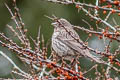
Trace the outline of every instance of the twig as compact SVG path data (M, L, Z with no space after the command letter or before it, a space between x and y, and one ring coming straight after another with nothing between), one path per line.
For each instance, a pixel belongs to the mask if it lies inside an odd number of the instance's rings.
M1 51L0 50L0 54L6 58L14 67L16 69L23 74L26 75L27 78L31 78L33 77L29 74L25 72L18 67L7 55Z

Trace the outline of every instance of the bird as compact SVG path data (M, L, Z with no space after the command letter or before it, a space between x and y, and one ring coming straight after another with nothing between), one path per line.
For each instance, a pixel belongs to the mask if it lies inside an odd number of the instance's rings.
M80 38L78 34L74 29L72 24L70 22L63 18L57 19L59 18L54 18L54 22L51 23L51 24L54 28L54 33L53 31L51 42L52 40L51 44L52 48L59 57L64 57L65 60L67 60L71 61L72 59L78 57L76 56L81 56L89 58L98 63L103 63L103 62L99 57L95 56L94 55L90 53L88 49L83 47L84 46L80 43L83 43L84 44L82 40Z

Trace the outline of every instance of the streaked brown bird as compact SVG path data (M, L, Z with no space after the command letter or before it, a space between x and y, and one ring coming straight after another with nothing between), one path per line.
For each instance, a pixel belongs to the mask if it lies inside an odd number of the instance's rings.
M81 43L83 43L83 42L80 38L76 31L73 29L73 25L70 24L72 23L69 23L66 19L60 18L62 19L54 19L54 22L52 24L54 27L54 31L52 37L52 46L53 50L57 53L58 56L63 57L64 57L64 59L68 60L72 60L72 59L77 57L78 56L82 56L87 57L97 62L98 63L103 63L103 61L99 60L101 59L91 54L88 49L82 48L84 47L80 44ZM81 42L79 43L76 39L80 39L78 40Z

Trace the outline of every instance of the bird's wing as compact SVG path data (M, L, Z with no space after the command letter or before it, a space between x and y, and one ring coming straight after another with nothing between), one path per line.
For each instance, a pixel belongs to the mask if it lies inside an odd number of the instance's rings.
M58 38L61 42L65 44L70 48L77 52L82 54L83 53L84 53L84 50L82 45L74 40L75 39L69 39L59 38L58 36ZM84 55L85 54L83 54L83 55Z
M77 55L83 55L81 56L87 57L93 60L98 63L106 63L98 57L95 56L90 53L88 49L85 49L80 43L73 41L75 40L71 40L65 39L67 40L60 38L58 38L59 40L65 44L70 48L74 50L75 52L80 53Z
M69 48L71 48L72 50L79 54L78 55L82 55L83 56L91 58L93 60L99 63L104 63L104 61L99 59L101 59L91 54L88 49L86 49L81 45L82 43L85 44L80 40L79 36L76 37L79 38L80 43L78 42L73 37L70 37L71 35L68 36L66 37L66 36L59 36L56 38L59 40L63 43L66 44ZM69 38L66 38L69 37ZM76 35L76 34L75 34ZM78 34L77 35L78 35Z
M89 51L85 49L82 48L84 47L73 38L74 37L78 39L79 39L80 42L83 43L81 39L80 41L79 35L73 30L69 32L72 34L70 35L71 34L67 34L69 33L65 31L61 31L61 35L57 36L57 39L61 41L61 42L65 44L70 48L74 50L72 51L74 51L81 54L82 55L84 55L84 53L89 53ZM72 38L72 36L73 36L73 37Z

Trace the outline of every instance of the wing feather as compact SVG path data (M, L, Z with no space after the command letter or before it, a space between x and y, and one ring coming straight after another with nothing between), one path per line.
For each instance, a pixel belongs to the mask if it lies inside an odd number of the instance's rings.
M64 31L64 36L62 35L58 36L57 39L59 39L62 43L66 44L69 48L73 49L73 51L79 55L80 55L91 58L93 60L99 63L103 63L105 61L99 60L101 59L91 54L88 49L84 49L82 45L76 41L73 37L71 37L71 35L67 34L68 33ZM72 36L75 36L75 38L79 38L79 36L75 31L74 33L72 32L73 35ZM66 35L68 36L66 38L65 34ZM80 40L81 42L83 41L81 40Z

